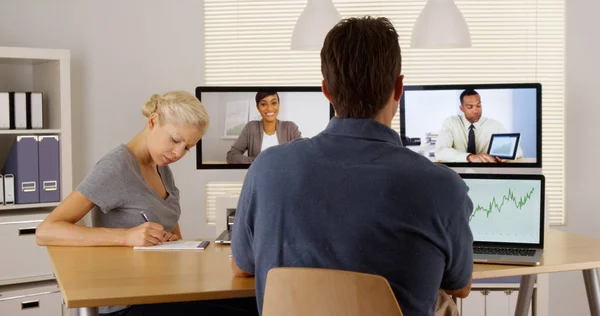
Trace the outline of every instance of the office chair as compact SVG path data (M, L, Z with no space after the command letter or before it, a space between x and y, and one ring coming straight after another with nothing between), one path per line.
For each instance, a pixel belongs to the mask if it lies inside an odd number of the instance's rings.
M302 316L307 315L318 316L322 315L333 316L370 316L374 315L391 316L403 316L394 294L387 280L380 276L369 274L345 271L313 268L273 268L268 272L263 307L263 316Z

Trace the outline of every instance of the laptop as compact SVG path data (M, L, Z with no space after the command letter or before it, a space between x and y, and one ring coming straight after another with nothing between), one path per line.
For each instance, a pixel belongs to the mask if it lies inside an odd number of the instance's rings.
M235 212L233 212L227 216L227 228L216 238L215 243L220 244L231 244L231 232L234 224Z
M227 230L225 230L216 238L215 243L220 244L231 244L231 232L228 228Z
M470 226L474 237L473 252L474 263L484 263L526 265L540 265L544 242L544 225L545 177L541 175L517 174L459 174L469 188L469 196L473 203L474 208L470 218Z

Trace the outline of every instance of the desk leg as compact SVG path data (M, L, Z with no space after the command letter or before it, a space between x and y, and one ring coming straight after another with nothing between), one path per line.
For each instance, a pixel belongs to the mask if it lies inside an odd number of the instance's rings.
M600 316L600 288L599 269L590 269L588 270L584 270L582 271L587 294L588 302L592 316Z
M99 312L98 307L85 307L83 308L79 308L78 311L78 315L81 316L98 316L99 314Z
M533 293L534 285L537 275L525 275L521 277L520 287L519 290L515 312L515 316L527 316L529 312L531 304Z

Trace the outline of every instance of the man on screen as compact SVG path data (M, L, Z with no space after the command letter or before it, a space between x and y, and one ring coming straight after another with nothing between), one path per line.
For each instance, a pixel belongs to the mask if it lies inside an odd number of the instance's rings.
M500 158L491 156L486 153L488 149L492 134L506 133L506 130L500 122L486 117L482 117L482 107L480 95L473 89L466 89L461 93L460 98L461 103L460 109L464 114L448 117L443 124L436 145L435 155L436 159L442 162L479 162L490 163L503 162ZM518 146L516 158L521 158L523 155L522 149Z

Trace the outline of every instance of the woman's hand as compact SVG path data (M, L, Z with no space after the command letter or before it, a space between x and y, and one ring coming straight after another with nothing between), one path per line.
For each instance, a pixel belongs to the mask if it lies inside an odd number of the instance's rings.
M179 236L177 234L173 233L171 233L165 232L164 238L165 240L170 242L171 241L175 241L179 240Z
M125 246L150 246L162 243L169 239L165 239L166 233L162 225L152 222L147 222L136 227L126 230L125 237Z

